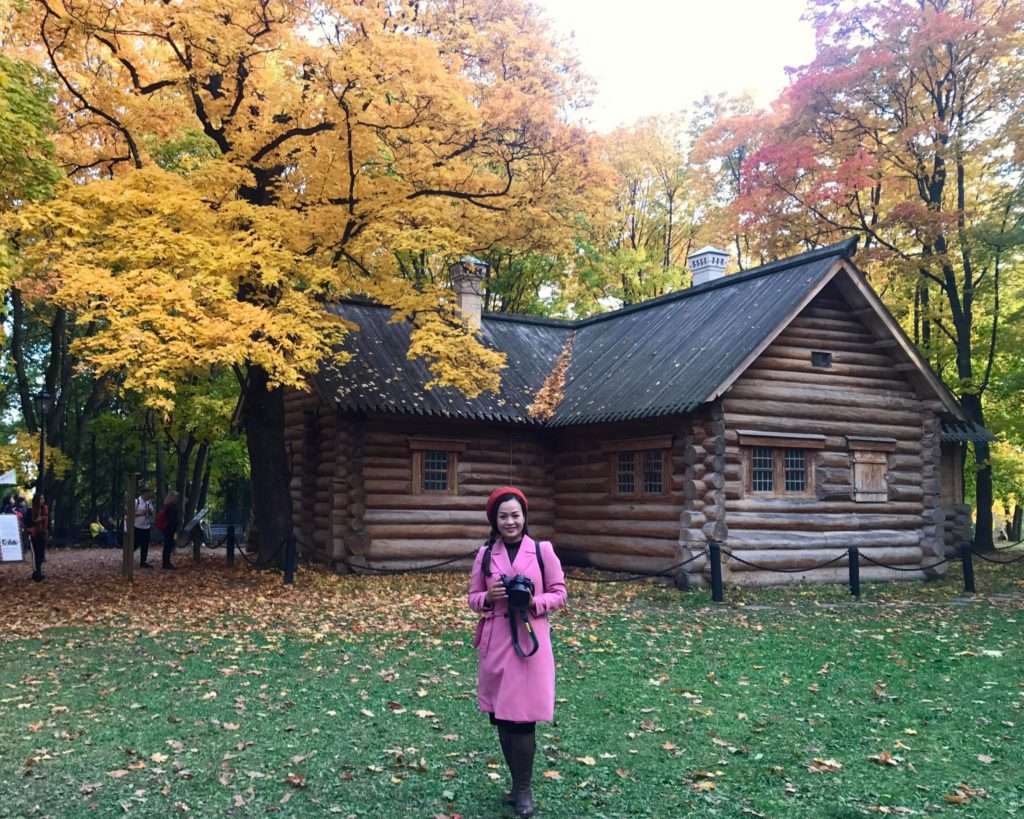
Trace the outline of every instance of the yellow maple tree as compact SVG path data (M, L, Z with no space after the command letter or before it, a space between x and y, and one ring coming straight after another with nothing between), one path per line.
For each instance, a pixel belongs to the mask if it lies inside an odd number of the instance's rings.
M529 239L535 244L569 242L568 223L595 172L588 133L567 123L566 110L584 101L586 85L531 3L520 0L445 2L198 0L183 4L124 0L30 2L13 20L8 50L51 71L57 79L58 157L73 178L53 202L20 209L5 225L18 250L22 290L57 302L97 328L75 350L86 368L122 374L125 386L166 408L179 375L213 366L232 365L240 375L259 529L274 549L289 531L281 384L300 385L348 329L322 312L323 303L357 293L377 299L414 324L412 354L427 357L436 383L456 386L472 395L497 385L503 360L465 329L445 288L412 284L400 271L400 254L414 253L442 261L479 248ZM160 162L160 147L193 135L202 149L175 163Z

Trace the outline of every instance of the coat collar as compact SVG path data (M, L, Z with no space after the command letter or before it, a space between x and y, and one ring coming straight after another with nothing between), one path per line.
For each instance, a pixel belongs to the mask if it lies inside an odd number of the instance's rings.
M515 563L510 562L505 544L502 540L496 541L492 548L492 573L505 574L511 576L517 573L515 566L523 567L523 554L533 555L536 551L535 541L527 535L524 535L515 559Z

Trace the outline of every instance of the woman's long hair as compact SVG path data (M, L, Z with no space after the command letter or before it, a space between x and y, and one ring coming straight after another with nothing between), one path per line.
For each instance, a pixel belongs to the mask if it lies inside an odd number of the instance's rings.
M500 536L496 521L497 521L497 510L506 502L510 500L516 501L522 512L524 521L523 530L523 536L528 536L527 512L523 505L522 500L516 495L512 493L506 493L498 497L493 506L495 513L495 519L490 521L491 525L490 534L484 546L491 547L496 543Z

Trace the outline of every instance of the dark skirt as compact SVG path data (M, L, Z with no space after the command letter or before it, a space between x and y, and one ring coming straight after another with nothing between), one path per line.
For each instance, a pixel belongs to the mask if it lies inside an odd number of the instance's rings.
M536 724L535 722L517 722L495 718L493 713L488 714L491 724L504 729L512 733L520 733L525 734L534 733Z

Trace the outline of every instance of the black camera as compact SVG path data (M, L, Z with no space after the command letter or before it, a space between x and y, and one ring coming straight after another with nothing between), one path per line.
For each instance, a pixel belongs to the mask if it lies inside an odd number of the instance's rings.
M501 574L501 581L508 595L509 607L517 609L526 609L529 605L532 596L534 591L534 585L531 579L523 575L517 575L511 578Z

